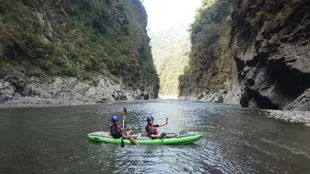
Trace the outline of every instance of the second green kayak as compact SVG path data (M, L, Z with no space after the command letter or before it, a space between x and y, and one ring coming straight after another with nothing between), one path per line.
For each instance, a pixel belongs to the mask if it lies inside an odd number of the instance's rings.
M176 134L176 137L166 138L152 139L148 137L141 137L141 134L138 134L133 137L136 139L137 144L145 144L143 145L154 144L173 145L178 145L189 144L193 143L197 141L201 138L202 135L200 134L193 134L187 133L184 133L180 134ZM95 142L110 143L115 144L119 144L121 143L121 139L116 139L110 136L109 133L110 132L96 132L88 134L88 139ZM129 140L125 139L124 138L124 143L127 144L131 144Z

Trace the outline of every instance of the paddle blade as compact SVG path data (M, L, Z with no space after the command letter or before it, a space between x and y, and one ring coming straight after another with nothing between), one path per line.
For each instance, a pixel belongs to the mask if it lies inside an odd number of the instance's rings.
M124 147L125 145L123 138L121 138L121 147Z
M123 107L123 110L126 115L127 113L127 111L126 107Z

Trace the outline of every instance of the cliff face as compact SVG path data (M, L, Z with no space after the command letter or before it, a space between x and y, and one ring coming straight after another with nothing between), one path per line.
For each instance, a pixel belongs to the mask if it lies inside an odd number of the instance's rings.
M211 43L219 43L222 37L228 40L226 45L216 45L216 49L226 49L227 56L223 60L221 55L222 51L208 53L201 51L192 51L190 71L192 80L196 86L189 95L204 95L203 92L208 91L217 91L224 89L232 92L232 88L223 86L221 75L225 75L224 71L220 70L218 62L222 60L231 61L234 60L234 64L226 64L228 72L234 75L226 76L226 79L233 81L235 75L238 77L238 83L231 83L239 89L235 91L240 104L245 107L255 107L277 109L285 109L310 110L310 57L309 53L310 19L310 2L305 0L298 0L294 1L284 0L279 1L265 0L249 1L251 0L240 0L230 1L226 0L233 8L232 13L228 14L226 19L222 18L216 27L221 28L226 25L226 29L231 31L226 34L222 34ZM206 12L217 8L210 6L201 11ZM210 49L213 44L208 43L203 46L204 49ZM199 22L199 24L205 27L211 25ZM214 4L221 2L221 0L217 0ZM195 54L201 54L199 59ZM221 31L217 30L215 36ZM209 38L201 38L205 41ZM205 83L205 86L198 84ZM202 14L201 18L206 18ZM192 37L195 35L193 30Z
M278 109L291 109L310 110L309 96L310 78L310 46L309 42L310 32L310 1L304 0L291 1L285 0L275 2L270 0L260 0L254 2L238 1L234 4L236 9L233 15L233 25L231 47L237 63L239 81L241 85L242 93L240 104L246 107L254 107Z
M105 0L101 1L89 0L66 0L62 1L52 0L43 1L37 0L4 0L0 5L0 102L8 102L17 98L32 97L47 99L56 99L60 101L79 100L97 102L112 100L139 98L157 98L159 86L159 80L155 69L149 44L150 40L146 33L147 17L145 9L139 0L124 1L120 0Z
M231 1L227 0L204 0L202 6L198 11L195 22L191 26L191 42L192 44L190 56L190 62L183 75L182 74L179 78L180 83L179 88L180 91L179 96L189 98L194 97L195 99L212 100L216 100L217 96L216 93L218 92L222 94L226 93L225 97L225 101L229 100L231 101L236 100L230 91L235 90L237 83L237 78L236 65L229 47L230 42L231 24L232 22L231 15L233 11L233 6Z

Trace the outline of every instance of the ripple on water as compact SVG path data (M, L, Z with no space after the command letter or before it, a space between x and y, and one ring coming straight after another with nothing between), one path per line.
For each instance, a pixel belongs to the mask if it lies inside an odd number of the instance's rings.
M151 112L159 123L169 117L168 126L159 128L159 132L176 132L183 130L203 133L203 137L193 145L172 146L150 145L139 145L135 146L127 145L121 149L120 145L91 143L87 139L87 133L97 131L101 128L107 131L111 115L122 115L122 108L124 104L118 104L91 106L63 107L59 108L17 109L1 110L0 125L0 130L5 141L0 142L0 173L44 173L191 173L291 173L310 173L309 145L310 141L309 128L280 124L279 122L261 117L261 111L199 102L169 102L159 103L147 103L125 104L128 109L128 126L144 133L145 116Z

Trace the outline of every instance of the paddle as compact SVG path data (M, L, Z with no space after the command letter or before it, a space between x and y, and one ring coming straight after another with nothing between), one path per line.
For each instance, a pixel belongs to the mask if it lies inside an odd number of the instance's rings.
M166 136L167 136L165 132L164 131L161 135L161 138L166 138ZM168 123L168 118L166 118L166 126ZM165 128L165 130L166 130L166 129Z
M125 117L127 113L127 109L124 107L123 106L123 110L125 114L123 118L123 128L126 128L126 121Z
M123 117L123 128L124 130L122 131L125 131L126 123L126 118L127 110L124 106L123 109L123 110L125 114ZM122 136L121 138L121 147L124 147L125 145L123 138Z
M166 127L168 123L168 118L166 118ZM167 126L165 129L167 130ZM166 132L167 132L167 131L166 130Z

